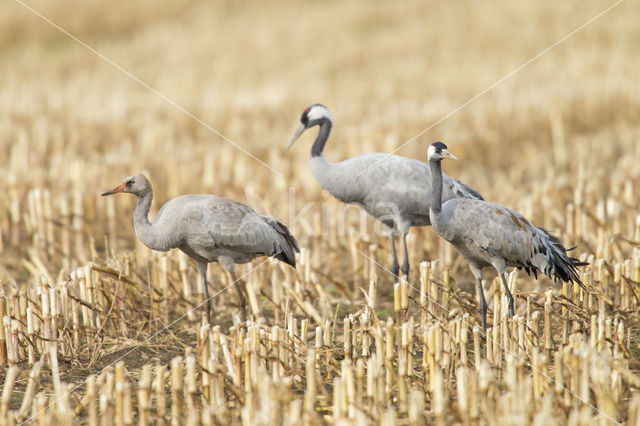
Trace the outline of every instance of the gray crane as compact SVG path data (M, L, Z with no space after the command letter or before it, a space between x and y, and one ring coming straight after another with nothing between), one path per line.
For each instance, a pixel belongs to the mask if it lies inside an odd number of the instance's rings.
M246 319L246 302L234 270L235 264L246 263L260 256L270 256L282 261L295 268L295 252L299 252L299 246L296 240L285 225L275 218L258 214L251 208L241 203L211 194L199 194L178 196L165 203L159 211L155 222L150 222L148 216L153 196L152 185L144 175L139 174L126 178L111 191L104 192L102 196L123 192L137 195L137 204L134 215L134 227L136 236L149 248L159 251L167 251L173 248L178 248L194 260L202 277L207 305L207 317L210 322L211 315L211 304L206 277L208 262L218 262L231 274L241 303L243 319Z
M487 306L483 291L482 280L482 268L492 266L500 275L509 303L509 315L514 316L514 300L509 290L505 277L506 266L511 266L523 269L529 274L533 273L537 277L537 272L541 272L557 281L574 282L585 288L578 275L577 267L588 264L567 255L567 251L559 239L541 228L533 225L521 214L504 206L477 199L451 199L443 203L443 175L440 162L445 158L457 159L442 142L433 142L428 149L427 156L431 170L433 199L429 213L434 230L444 239L452 244L462 255L468 263L476 282L483 327L486 331L486 320Z
M333 124L332 115L326 107L320 104L314 104L303 111L300 124L286 149L290 149L293 144L305 130L318 125L320 130L311 149L310 160L310 169L317 181L334 197L346 203L355 203L383 223L390 239L392 258L392 273L397 280L399 269L394 237L400 232L404 250L402 273L408 277L410 266L408 256L406 238L411 226L430 226L429 209L431 202L431 172L426 163L414 159L383 153L372 153L364 154L336 163L328 162L322 154ZM445 176L444 200L458 197L477 199L483 199L478 193L455 179Z

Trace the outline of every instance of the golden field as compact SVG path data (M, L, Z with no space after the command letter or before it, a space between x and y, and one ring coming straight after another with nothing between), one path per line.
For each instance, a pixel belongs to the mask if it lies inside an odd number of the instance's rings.
M266 2L36 1L27 3L8 1L0 17L0 184L0 424L324 424L587 424L640 423L640 356L638 327L640 299L640 84L638 4L625 0L593 20L615 2L388 2L376 1ZM500 286L488 279L489 325L487 336L480 330L473 279L464 261L429 228L414 228L410 235L410 279L393 286L388 242L372 219L328 196L314 179L306 162L315 130L307 132L290 152L284 150L304 108L318 101L330 109L336 122L324 154L333 162L366 152L392 152L425 161L427 143L442 139L461 161L444 163L444 171L477 189L486 199L512 207L577 248L571 253L591 263L580 271L588 291L515 272L509 278L516 301L516 317L507 318ZM98 196L136 172L145 172L155 187L154 213L165 201L180 194L208 192L231 198L286 221L303 248L297 271L264 258L238 268L251 302L251 320L241 323L230 277L215 263L208 268L215 314L211 325L202 319L202 288L194 263L178 252L154 253L135 240L132 223L134 196Z

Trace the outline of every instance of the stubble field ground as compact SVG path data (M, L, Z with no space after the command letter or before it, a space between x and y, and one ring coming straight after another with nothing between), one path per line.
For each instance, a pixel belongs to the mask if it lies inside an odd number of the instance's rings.
M556 43L615 3L596 1L576 2L292 2L94 2L37 0L27 3L8 1L0 18L0 308L0 422L40 424L212 424L349 423L578 424L640 422L638 311L640 303L640 81L638 4L625 0L563 41ZM442 139L461 161L444 163L445 171L475 188L488 200L512 207L577 248L571 253L590 262L581 272L588 291L518 272L509 277L516 300L516 318L506 318L502 293L487 269L486 292L490 310L487 336L480 331L473 279L464 261L429 228L412 229L409 246L412 268L408 281L393 286L388 240L374 221L326 194L310 173L307 160L313 135L306 133L291 151L283 152L304 108L318 101L330 107L336 123L324 154L334 162L365 152L391 152L425 161L427 143ZM263 258L238 268L251 302L251 320L241 324L230 277L215 263L208 268L215 313L211 325L202 320L202 286L193 263L176 251L156 253L141 245L133 235L134 196L99 197L127 176L144 171L155 187L152 217L166 200L185 193L213 193L238 200L287 222L303 248L296 270Z

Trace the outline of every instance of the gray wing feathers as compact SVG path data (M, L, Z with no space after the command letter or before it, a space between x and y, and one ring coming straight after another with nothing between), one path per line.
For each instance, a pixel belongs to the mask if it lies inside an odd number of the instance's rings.
M478 192L464 184L457 179L449 178L449 185L452 193L456 195L459 198L468 198L472 199L485 200ZM445 183L448 176L444 176Z
M575 259L568 256L559 239L544 230L533 225L525 218L517 212L506 207L482 201L468 200L460 200L456 205L453 217L450 221L450 225L455 227L454 234L463 235L466 240L476 245L480 250L473 254L477 256L484 252L485 260L490 263L490 258L502 258L510 265L515 266L535 275L539 271L552 278L576 282L582 286L576 268L584 264Z
M459 209L455 212L462 211L464 215L456 215L458 219L464 220L464 234L487 253L488 257L502 257L509 263L517 263L521 259L528 258L539 238L537 229L517 213L505 207L488 203L474 203L461 201L459 204L464 210Z
M300 251L300 247L297 241L286 226L274 217L266 216L262 216L262 219L275 230L280 238L274 242L274 251L272 254L277 258L287 263L295 268L295 253Z
M244 204L228 199L211 195L193 196L187 200L184 226L195 231L189 233L191 246L198 246L205 250L220 248L249 254L273 256L290 264L295 265L294 251L298 251L299 247L297 242L284 225L274 218L260 215ZM206 228L206 233L201 231Z

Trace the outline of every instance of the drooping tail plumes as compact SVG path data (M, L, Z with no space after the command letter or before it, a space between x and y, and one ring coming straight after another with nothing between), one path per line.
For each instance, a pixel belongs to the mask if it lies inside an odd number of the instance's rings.
M580 279L577 267L589 265L587 262L583 262L576 258L568 256L566 249L558 238L542 228L538 228L544 235L539 239L539 243L535 248L535 252L544 255L544 260L523 265L528 273L530 268L535 275L538 270L556 281L559 279L564 282L575 282L583 288L585 288Z
M279 244L277 242L274 248L274 253L272 254L275 258L288 264L295 268L296 266L295 253L299 252L300 248L298 242L285 225L273 217L267 216L262 216L265 220L282 238Z
M570 257L567 253L567 251L558 238L547 233L552 243L551 260L553 268L551 272L554 280L559 279L563 281L568 281L575 282L583 288L585 288L579 277L577 267L589 265L587 262L581 262L578 258Z

